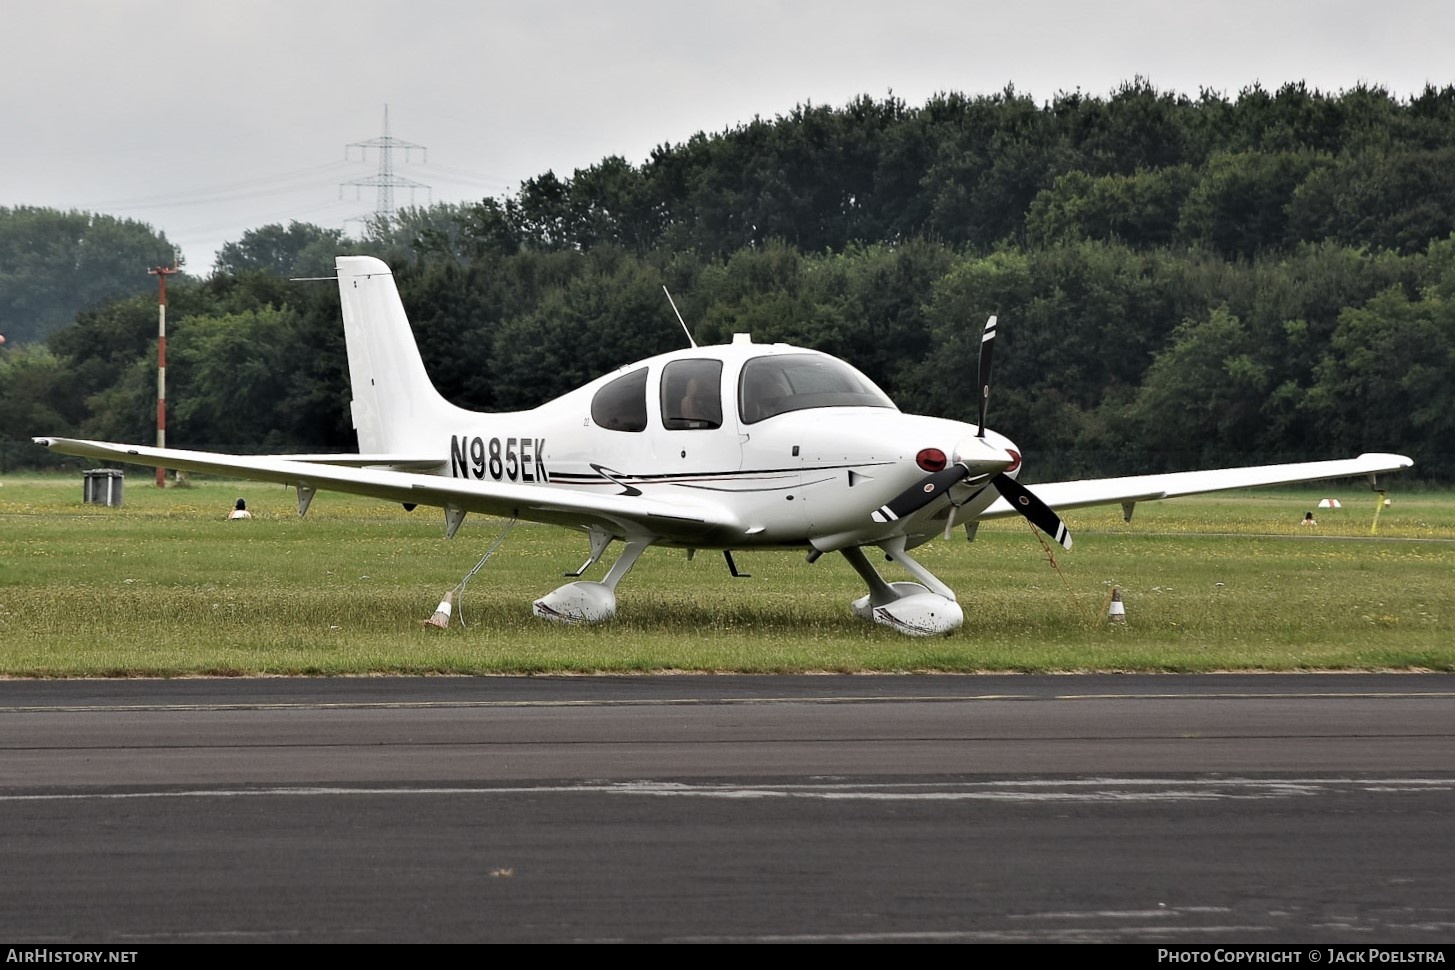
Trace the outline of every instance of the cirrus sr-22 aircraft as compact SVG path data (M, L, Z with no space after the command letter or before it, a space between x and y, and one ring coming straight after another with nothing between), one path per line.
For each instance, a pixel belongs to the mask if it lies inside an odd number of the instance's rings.
M624 548L600 581L573 580L534 602L534 614L552 620L598 623L615 615L617 586L649 546L721 550L734 575L733 550L801 548L811 563L826 552L842 554L869 588L852 606L859 615L915 636L950 632L964 621L955 593L911 556L910 550L962 524L971 538L978 521L1021 514L1069 550L1072 538L1055 510L1120 503L1129 518L1134 503L1208 492L1392 472L1413 464L1403 455L1365 454L1358 458L1041 484L1033 492L1016 481L1022 453L1012 440L984 426L995 318L986 324L980 351L978 424L902 413L882 390L852 366L825 353L781 344L759 344L740 333L727 346L690 347L631 364L532 410L501 413L470 412L445 401L427 376L390 268L373 257L336 258L359 454L316 456L246 456L47 437L35 441L64 454L280 483L297 489L300 516L320 488L442 508L449 537L470 512L561 525L587 534L589 558L567 577L582 577L617 540ZM887 582L870 562L865 549L879 549L913 581Z

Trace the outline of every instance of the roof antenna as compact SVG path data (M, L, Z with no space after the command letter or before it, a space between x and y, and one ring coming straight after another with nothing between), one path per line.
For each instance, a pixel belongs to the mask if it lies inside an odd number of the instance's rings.
M663 284L663 290L672 308L687 336L690 344L693 349L697 349L697 345L690 331L677 308L668 288Z

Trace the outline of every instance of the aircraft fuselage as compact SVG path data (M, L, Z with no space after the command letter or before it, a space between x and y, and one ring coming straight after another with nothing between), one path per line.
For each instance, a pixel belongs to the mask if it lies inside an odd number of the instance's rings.
M927 474L917 456L936 448L948 461L977 446L998 453L1015 447L994 431L977 440L975 428L962 422L903 413L865 376L830 356L789 346L754 344L741 337L731 345L675 351L616 371L533 410L492 414L457 412L462 426L440 433L448 477L672 500L672 496L728 500L746 525L741 534L714 536L711 543L729 547L814 545L825 550L874 541L915 528L926 537L944 527L943 509L937 522L872 523L862 510L883 504ZM770 379L798 383L766 410L752 383L756 371L772 370ZM685 405L678 375L685 370L707 384L705 404ZM666 544L709 544L701 535L679 540L668 534L658 540ZM978 511L996 497L990 493L973 498L966 512ZM701 407L701 417L683 416L692 407ZM825 404L803 407L799 397ZM973 482L962 491L964 498L974 494Z

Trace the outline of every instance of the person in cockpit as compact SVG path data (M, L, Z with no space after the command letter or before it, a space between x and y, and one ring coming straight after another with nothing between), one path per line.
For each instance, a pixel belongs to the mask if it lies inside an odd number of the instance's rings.
M777 366L752 366L746 371L743 386L742 412L745 420L751 423L784 411L783 400L793 393L785 375Z
M680 416L695 426L718 426L721 422L720 407L711 400L704 382L699 378L693 377L688 380L685 394L680 404Z

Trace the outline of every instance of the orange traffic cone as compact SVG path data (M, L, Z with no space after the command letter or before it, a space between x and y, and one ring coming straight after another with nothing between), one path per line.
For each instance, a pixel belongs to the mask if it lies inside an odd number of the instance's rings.
M1109 622L1118 623L1125 622L1126 618L1124 605L1120 591L1118 587L1114 587L1112 591L1107 617Z

